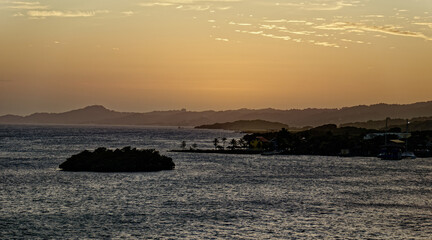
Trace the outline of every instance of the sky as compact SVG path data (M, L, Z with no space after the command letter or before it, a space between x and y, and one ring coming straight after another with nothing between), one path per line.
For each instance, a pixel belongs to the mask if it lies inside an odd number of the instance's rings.
M432 100L432 0L426 0L72 0L50 0L28 1L0 0L0 115L9 114L27 115L36 112L60 112L97 104L119 111L146 112L156 110L186 109L195 111L249 108L253 109L266 108L288 109L297 108L335 108L365 104L386 103L409 103Z

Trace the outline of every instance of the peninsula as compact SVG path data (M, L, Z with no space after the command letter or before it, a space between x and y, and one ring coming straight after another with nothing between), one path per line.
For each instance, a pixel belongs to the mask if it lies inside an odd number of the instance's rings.
M238 120L240 121L222 123L218 123L207 125L201 125L194 128L201 129L219 129L235 131L243 132L247 133L270 132L278 131L284 128L288 129L288 125L281 123L277 122L273 122L262 120Z

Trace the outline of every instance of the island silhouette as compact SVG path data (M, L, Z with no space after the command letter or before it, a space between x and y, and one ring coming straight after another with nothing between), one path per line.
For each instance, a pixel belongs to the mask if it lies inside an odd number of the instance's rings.
M284 124L290 127L302 127L306 126L315 127L326 124L343 124L350 123L382 120L388 117L394 119L398 118L403 119L407 119L432 116L432 101L401 105L402 104L388 104L362 105L350 107L319 109L315 108L303 109L280 110L271 108L265 109L244 109L220 111L189 111L185 110L157 111L143 113L123 112L119 112L107 109L100 105L89 106L84 108L61 113L36 113L26 116L8 115L0 116L0 123L5 124L85 124L108 125L146 125L169 126L196 126L208 124L231 122L242 120L260 120Z
M121 149L117 149L113 150L102 147L95 149L97 150L91 151L85 150L78 154L72 156L66 160L66 161L59 165L59 168L64 171L80 171L103 172L146 172L166 170L174 170L175 165L171 158L162 155L157 151L153 149L137 149L129 146Z

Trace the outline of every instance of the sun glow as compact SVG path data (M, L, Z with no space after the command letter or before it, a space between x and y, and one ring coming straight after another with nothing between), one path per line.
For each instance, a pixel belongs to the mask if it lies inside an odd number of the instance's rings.
M308 0L301 3L294 1L189 0L119 1L54 1L0 1L0 114L12 113L25 114L37 111L57 111L97 103L116 109L139 111L187 108L192 110L271 107L279 108L334 107L383 102L402 103L429 100L432 87L430 61L432 53L432 3L428 0L364 1Z

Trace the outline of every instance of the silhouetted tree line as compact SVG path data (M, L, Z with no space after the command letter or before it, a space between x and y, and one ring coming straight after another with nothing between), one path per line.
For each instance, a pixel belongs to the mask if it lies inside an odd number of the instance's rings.
M248 143L250 148L254 147L251 143L263 138L269 141L261 141L255 145L260 147L265 151L278 151L283 154L304 155L321 155L336 156L340 155L353 156L377 156L385 142L385 136L379 136L369 139L365 139L365 135L373 133L385 133L385 131L380 131L362 128L350 127L343 127L339 128L333 124L328 124L322 126L299 132L290 132L284 129L278 132L248 134L243 137L244 141ZM419 132L411 132L412 136L408 140L408 151L412 151L418 156L428 155L431 150L432 131L423 131ZM387 134L387 143L399 137L395 135ZM388 133L402 132L400 128L389 129Z
M85 150L78 154L72 156L59 166L63 171L84 171L107 172L128 172L151 171L170 170L174 169L175 165L171 158L162 155L157 151L153 149L139 149L133 148L132 150L130 146L119 149L112 150L102 147L98 148L92 152L87 150Z

